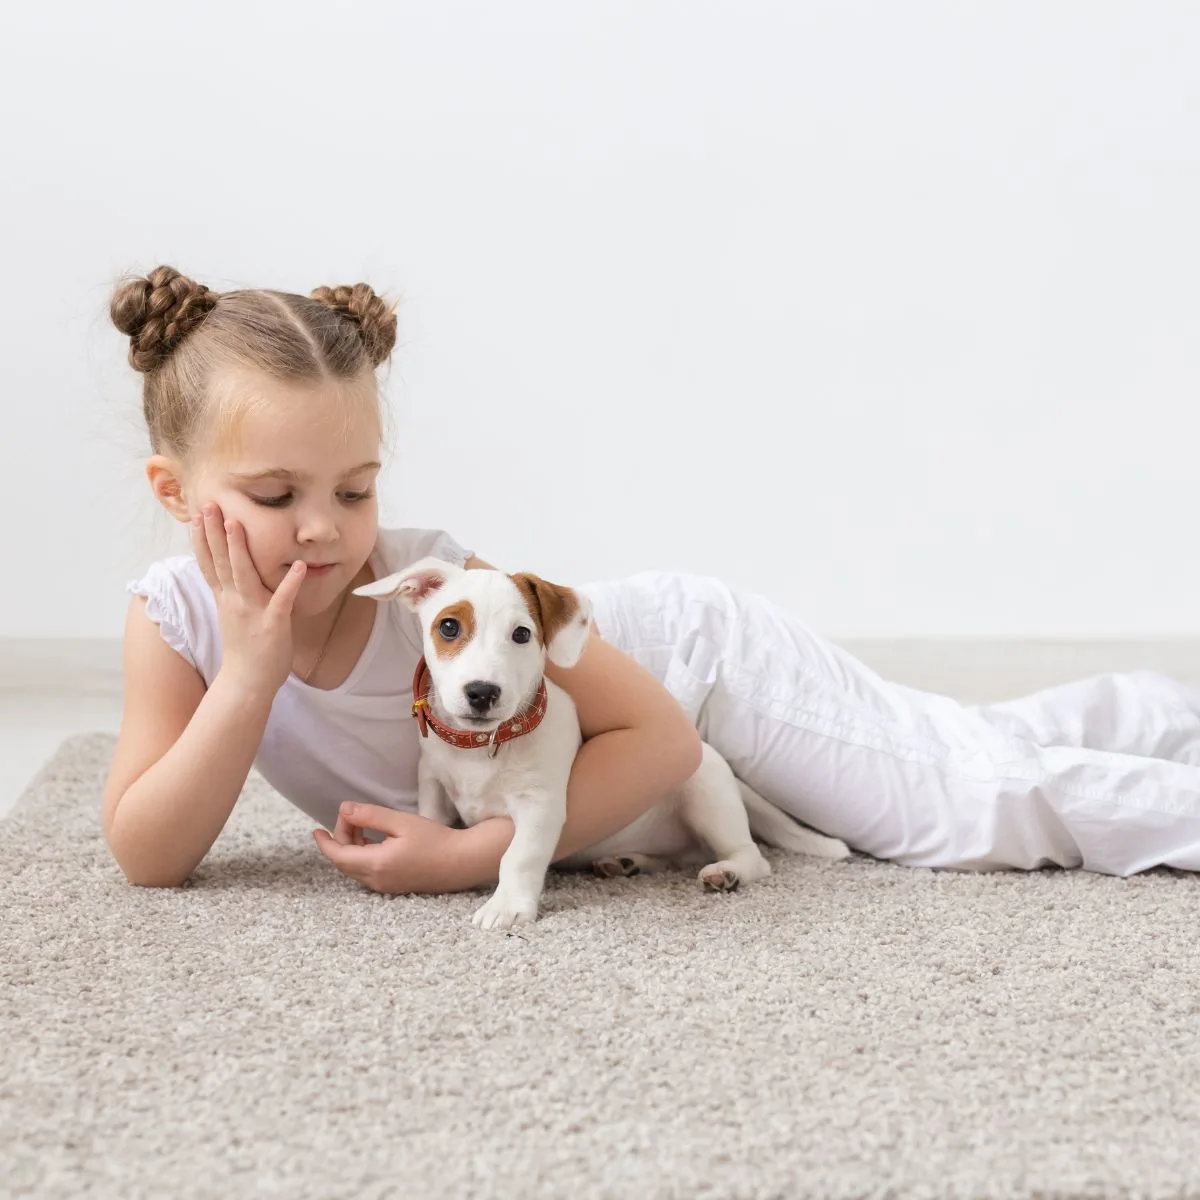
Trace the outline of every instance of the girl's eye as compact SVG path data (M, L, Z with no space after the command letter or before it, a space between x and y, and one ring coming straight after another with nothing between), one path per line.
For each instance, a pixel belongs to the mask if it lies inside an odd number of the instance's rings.
M529 642L531 635L531 631L526 627L520 626L515 629L512 635L512 640L517 643L522 644Z
M283 507L291 503L294 498L294 494L290 492L279 496L249 496L255 504L266 507ZM343 503L355 504L373 497L374 491L344 492L339 495Z
M457 620L450 618L446 618L441 621L439 625L439 632L441 637L447 641L453 641L459 636L460 630L460 626Z

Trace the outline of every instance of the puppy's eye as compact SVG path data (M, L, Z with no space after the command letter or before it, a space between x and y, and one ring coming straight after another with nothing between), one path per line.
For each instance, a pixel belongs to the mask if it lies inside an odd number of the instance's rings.
M517 643L524 644L530 640L531 635L531 631L526 627L521 626L516 628L512 635L512 640Z
M457 620L450 618L446 618L441 621L439 625L439 634L445 640L452 641L458 637L460 632L460 625Z

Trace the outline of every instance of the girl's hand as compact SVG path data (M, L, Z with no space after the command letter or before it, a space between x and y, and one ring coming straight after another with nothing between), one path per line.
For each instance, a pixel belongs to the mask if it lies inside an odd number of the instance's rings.
M460 862L461 842L470 831L452 829L424 817L375 805L342 803L333 836L323 829L316 829L313 835L318 849L343 873L374 891L384 893L436 893L459 890L472 885L464 880ZM366 843L363 838L363 829L378 831L387 835L381 843Z
M277 691L291 671L293 652L291 614L294 602L305 575L304 563L296 562L273 594L263 583L250 557L243 527L237 521L225 521L217 505L207 504L191 524L191 538L197 562L216 599L223 646L222 671L231 670L251 685Z

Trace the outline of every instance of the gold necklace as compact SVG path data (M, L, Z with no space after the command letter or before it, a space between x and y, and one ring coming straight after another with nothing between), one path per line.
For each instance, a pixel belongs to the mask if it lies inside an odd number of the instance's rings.
M307 685L320 665L331 642L333 635L353 588L347 587L340 602L334 618L317 658L307 672L300 678Z

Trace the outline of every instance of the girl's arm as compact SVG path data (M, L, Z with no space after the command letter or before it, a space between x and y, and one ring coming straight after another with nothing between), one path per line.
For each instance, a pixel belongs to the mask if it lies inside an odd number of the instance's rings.
M198 673L165 643L137 597L128 611L125 640L125 706L119 741L104 798L103 828L114 857L131 882L152 886L178 886L200 862L222 830L245 783L267 723L275 694L288 675L292 660L291 611L306 570L297 563L272 594L264 585L252 563L241 524L226 521L214 504L192 520L192 541L198 566L215 595L223 643L223 663L207 691Z
M226 822L246 780L269 716L273 693L218 674L208 689L195 669L165 643L155 623L146 615L144 599L134 596L127 614L124 647L124 709L119 739L103 797L102 827L113 856L130 882L145 886L177 886L184 882L211 847Z

